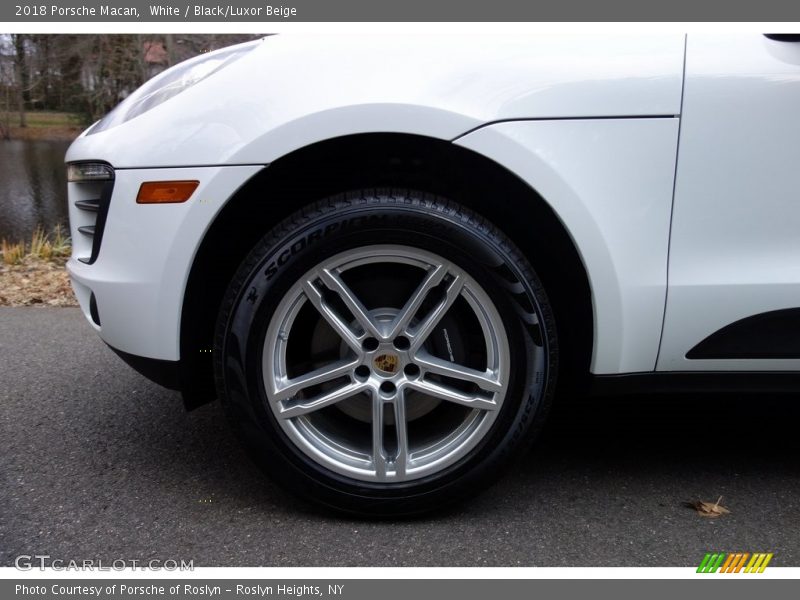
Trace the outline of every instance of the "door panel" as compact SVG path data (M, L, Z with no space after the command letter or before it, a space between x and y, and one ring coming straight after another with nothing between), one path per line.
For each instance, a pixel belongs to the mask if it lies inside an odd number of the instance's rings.
M800 306L800 43L777 41L755 34L723 36L689 36L671 238L667 305L657 370L794 370L800 368L800 360L783 358L687 359L686 355L703 340L727 326L751 316Z

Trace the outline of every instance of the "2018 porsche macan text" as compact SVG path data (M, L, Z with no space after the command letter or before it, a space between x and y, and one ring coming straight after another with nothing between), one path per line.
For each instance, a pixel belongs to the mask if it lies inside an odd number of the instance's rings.
M66 154L73 250L68 268L85 317L105 342L137 370L168 387L181 390L188 409L219 397L235 430L252 455L275 480L319 503L358 514L399 515L421 512L478 492L532 442L553 402L556 386L599 395L610 390L682 388L797 389L800 360L800 114L800 45L795 36L745 34L724 36L275 36L202 55L157 75L79 137Z

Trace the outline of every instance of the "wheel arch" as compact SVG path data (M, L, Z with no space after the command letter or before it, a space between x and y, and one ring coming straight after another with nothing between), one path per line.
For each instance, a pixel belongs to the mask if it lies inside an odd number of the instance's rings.
M272 227L304 205L327 196L355 189L402 187L443 195L485 216L509 236L525 254L538 273L553 304L562 348L567 351L560 358L570 374L570 383L580 383L589 370L593 344L593 313L591 289L586 269L568 231L547 202L535 190L510 171L485 156L446 141L418 135L390 133L370 133L333 138L300 148L274 161L245 184L226 203L204 235L194 259L185 290L180 328L181 384L187 409L198 407L214 398L213 373L210 353L218 308L231 277L252 246Z

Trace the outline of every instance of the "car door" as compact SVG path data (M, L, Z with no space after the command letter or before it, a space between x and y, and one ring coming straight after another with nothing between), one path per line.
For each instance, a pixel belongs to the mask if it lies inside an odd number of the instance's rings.
M666 312L657 365L659 371L770 370L795 370L800 368L800 43L794 35L777 39L755 34L718 36L688 35L670 246Z

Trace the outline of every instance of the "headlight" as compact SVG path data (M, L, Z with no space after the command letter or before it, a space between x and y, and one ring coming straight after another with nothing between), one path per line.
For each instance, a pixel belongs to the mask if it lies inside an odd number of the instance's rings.
M100 132L121 124L155 107L230 64L255 48L261 40L237 45L201 55L183 62L167 70L148 81L131 94L91 128L88 135Z
M103 163L95 163L83 162L81 163L71 163L67 165L67 178L68 182L76 182L99 181L110 180L114 178L114 170L110 165Z

